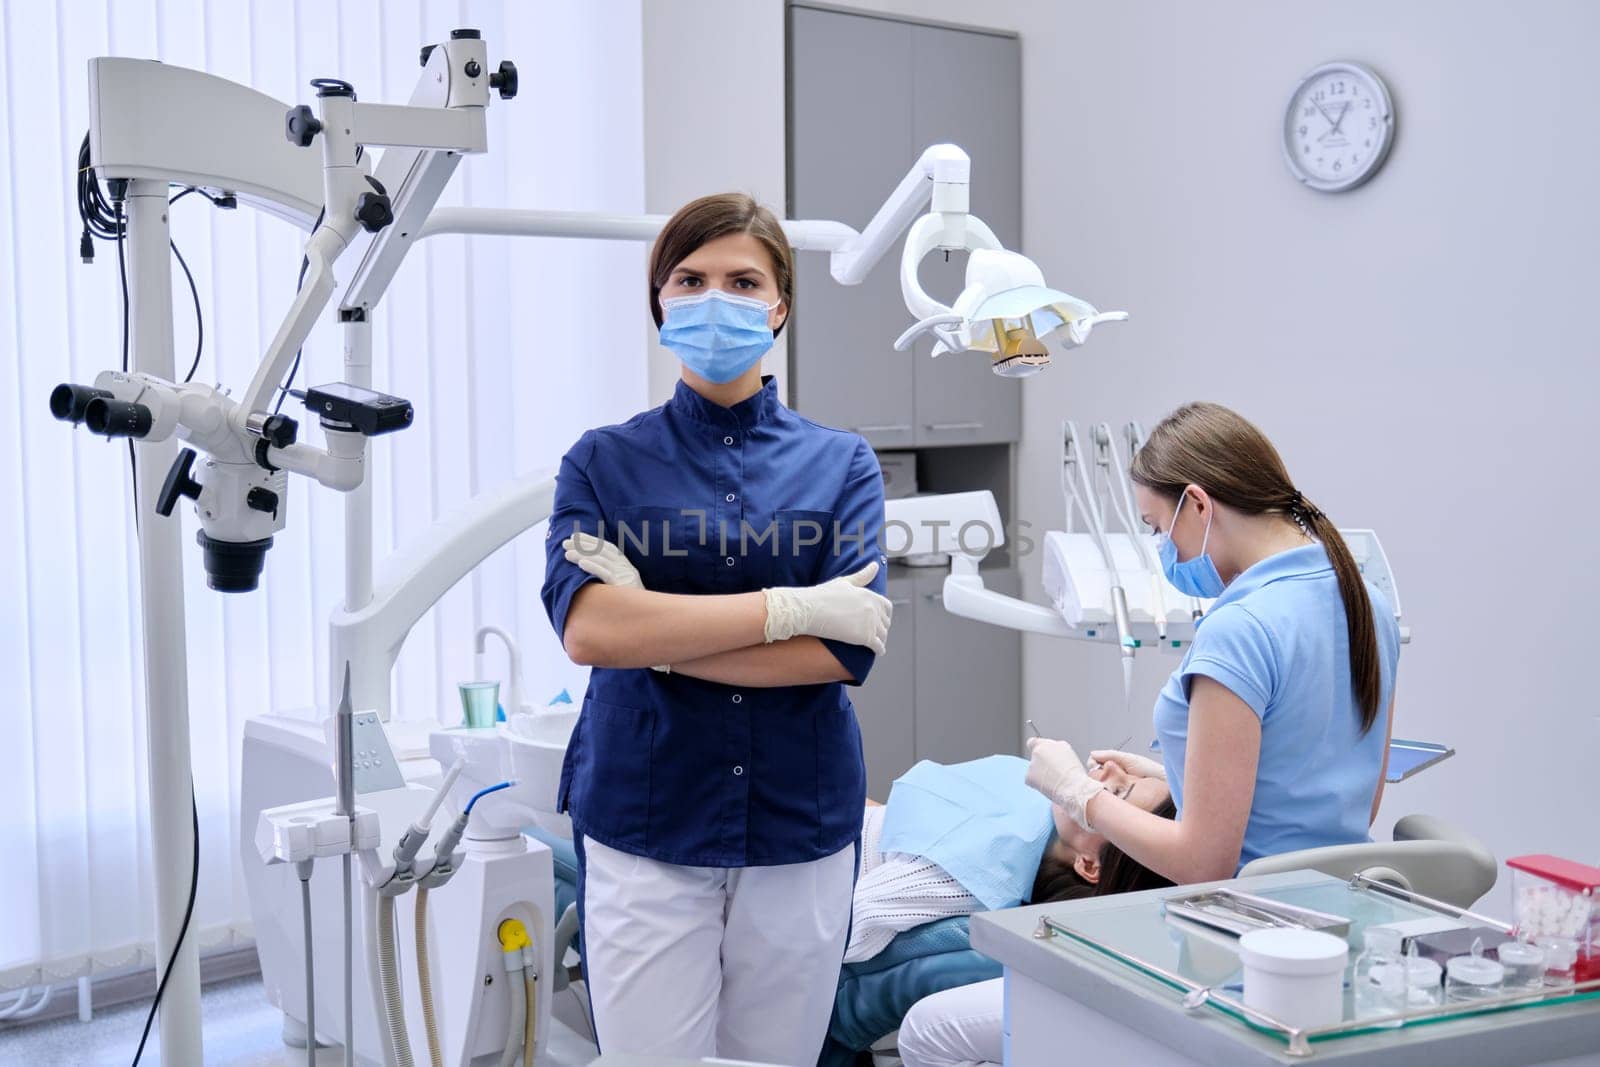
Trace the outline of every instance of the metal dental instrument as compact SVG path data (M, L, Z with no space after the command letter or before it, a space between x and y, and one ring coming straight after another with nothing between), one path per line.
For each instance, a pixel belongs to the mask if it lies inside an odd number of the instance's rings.
M1032 719L1025 720L1026 724L1033 732L1036 737L1041 737L1043 736Z
M1096 440L1100 450L1098 456L1101 472L1111 490L1109 494L1112 507L1134 546L1146 571L1151 593L1151 612L1160 642L1167 640L1167 622L1164 598L1164 578L1162 569L1148 539L1146 524L1140 519L1132 488L1129 463L1143 435L1136 423L1129 423L1123 434L1129 443L1130 451L1126 461L1108 424L1102 423L1096 427Z

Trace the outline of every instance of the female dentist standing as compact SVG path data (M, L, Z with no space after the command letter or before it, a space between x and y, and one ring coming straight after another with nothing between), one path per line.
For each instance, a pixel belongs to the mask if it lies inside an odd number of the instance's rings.
M599 1045L605 1051L814 1064L824 1039L847 937L865 790L860 734L844 684L861 684L884 645L890 614L878 546L884 514L882 477L874 453L861 437L815 424L788 410L759 366L794 304L792 253L777 218L746 195L727 194L696 199L673 216L657 239L649 264L649 302L664 344L683 361L682 378L669 402L623 423L586 432L560 463L542 601L571 659L594 668L562 776L559 799L572 818L580 863L579 900L584 962Z
M1163 820L1116 796L1091 777L1066 741L1032 740L1028 783L1048 795L1080 825L1103 835L1141 864L1178 884L1228 878L1254 858L1308 848L1367 841L1381 799L1399 648L1399 628L1382 594L1366 583L1335 525L1294 486L1276 449L1259 429L1226 407L1199 403L1183 406L1160 423L1134 458L1131 475L1144 520L1157 531L1165 573L1181 593L1216 600L1198 624L1193 642L1157 700L1153 720L1163 762L1125 753L1092 751L1092 759L1167 779L1179 818Z

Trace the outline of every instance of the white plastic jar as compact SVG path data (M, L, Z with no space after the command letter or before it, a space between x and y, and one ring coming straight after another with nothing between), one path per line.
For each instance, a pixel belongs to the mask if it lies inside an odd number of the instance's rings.
M1295 1028L1308 1029L1337 1025L1343 1021L1343 982L1349 951L1346 941L1326 933L1296 929L1268 929L1247 932L1239 938L1239 954L1244 967L1244 1003Z

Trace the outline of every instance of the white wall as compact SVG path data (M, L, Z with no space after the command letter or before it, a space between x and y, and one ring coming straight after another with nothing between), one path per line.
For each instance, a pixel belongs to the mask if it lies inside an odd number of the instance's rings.
M784 6L781 0L653 0L643 4L646 211L668 215L698 196L727 191L745 191L783 217L786 191ZM650 404L666 400L679 376L680 362L657 342L655 326L647 321ZM787 342L783 334L764 361L765 372L777 376L781 395L787 398Z
M1024 45L1024 247L1055 285L1135 316L1025 385L1019 514L1034 523L1059 524L1057 421L1158 417L1183 401L1204 397L1232 405L1260 424L1280 447L1300 487L1341 523L1376 527L1395 567L1414 643L1402 653L1397 733L1455 745L1458 757L1388 791L1379 829L1411 810L1446 814L1482 836L1499 857L1544 850L1600 861L1589 781L1600 745L1600 716L1589 690L1587 605L1600 591L1591 553L1600 512L1584 476L1596 387L1592 250L1600 233L1591 190L1599 162L1588 77L1600 8L1575 0L1516 6L1484 0L1352 0L1337 9L1249 0L1035 3L919 1L852 5L1017 30ZM1329 58L1358 58L1383 73L1395 97L1399 135L1386 167L1367 188L1335 197L1306 191L1288 177L1276 139L1287 94L1305 70ZM1141 665L1131 711L1124 711L1118 669L1108 652L1030 638L1025 647L1025 709L1044 728L1091 746L1150 736L1148 708L1171 661L1150 655ZM1038 597L1038 559L1025 563L1031 595Z

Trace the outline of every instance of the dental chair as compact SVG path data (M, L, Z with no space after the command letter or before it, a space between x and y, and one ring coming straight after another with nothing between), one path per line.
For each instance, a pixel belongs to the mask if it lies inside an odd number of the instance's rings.
M1495 857L1482 843L1444 820L1416 813L1402 818L1395 824L1392 841L1309 849L1256 859L1239 870L1240 877L1310 869L1346 880L1359 872L1370 879L1433 898L1467 910L1492 888L1498 875Z

